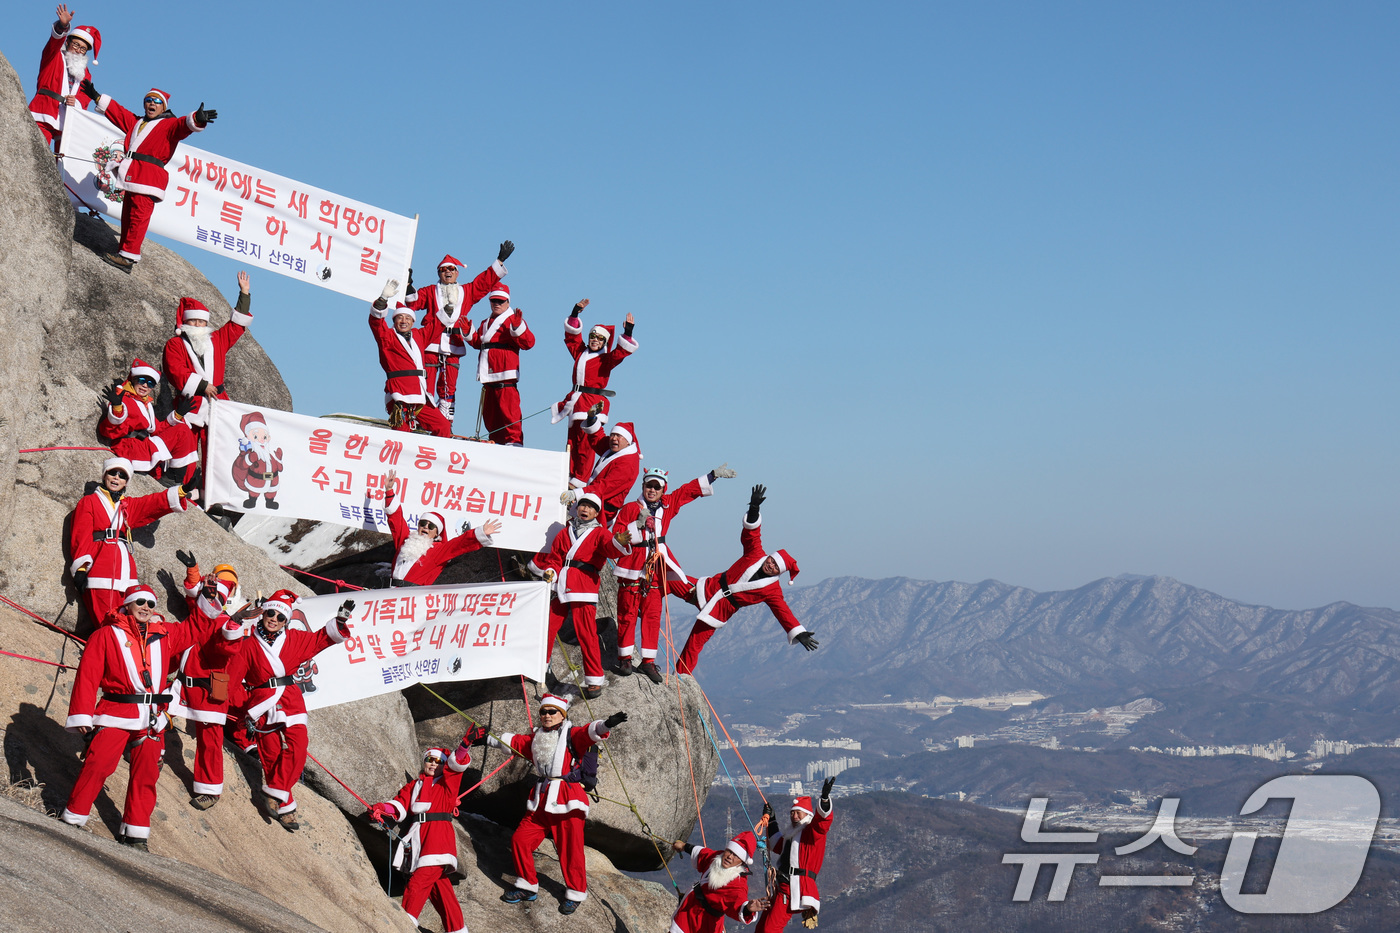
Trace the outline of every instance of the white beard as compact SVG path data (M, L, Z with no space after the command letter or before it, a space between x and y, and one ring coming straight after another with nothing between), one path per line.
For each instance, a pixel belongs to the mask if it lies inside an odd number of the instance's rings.
M186 337L193 348L201 357L206 354L211 344L211 338L214 328L207 326L199 326L192 324L184 324L179 331Z
M67 73L74 82L80 82L87 68L88 58L88 53L79 53L73 50L68 50L63 53Z
M704 882L707 888L717 891L741 875L744 869L742 864L736 865L730 868L723 867L721 857L717 857L711 863L706 873Z
M255 455L259 459L266 463L271 463L271 458L269 444L265 443L254 442L250 440L251 445L250 449Z
M462 288L459 284L438 284L443 298L443 310L446 311L446 305L450 304L453 308L449 315L455 321L461 312Z
M434 542L432 538L419 532L415 531L410 533L400 549L394 568L394 577L400 580L404 579L418 559L425 555Z
M538 729L535 733L532 748L532 755L535 766L539 774L543 777L551 777L551 770L559 742L566 731L566 726L562 725L557 730L549 731Z
M792 830L799 831L812 822L813 816L809 815L799 820L792 821Z

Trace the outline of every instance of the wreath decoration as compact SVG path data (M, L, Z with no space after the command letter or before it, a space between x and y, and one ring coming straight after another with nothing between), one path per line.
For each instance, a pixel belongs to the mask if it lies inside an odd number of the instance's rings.
M115 176L116 167L126 158L126 152L122 147L114 143L99 147L94 151L93 156L96 168L96 185L100 193L108 200L120 203L124 198L124 191L119 185Z

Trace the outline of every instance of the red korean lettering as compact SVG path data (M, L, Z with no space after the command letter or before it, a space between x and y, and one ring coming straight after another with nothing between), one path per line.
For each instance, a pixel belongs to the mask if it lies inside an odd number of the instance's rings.
M494 593L481 594L478 610L475 614L488 615L494 614L498 598L498 594Z
M205 167L206 177L213 183L216 190L222 192L227 187L228 175L228 171L226 167L217 165L212 162L208 162Z
M364 217L362 212L358 214L358 220L356 211L352 208L344 208L344 212L343 217L345 225L345 232L352 236L358 236L360 229L360 224Z
M434 620L439 612L440 598L434 594L424 596L425 610L425 621L430 622Z
M221 221L232 226L237 230L241 230L242 214L243 210L242 206L232 202L223 201L220 216Z
M308 195L304 194L299 194L294 189L289 198L287 207L295 211L301 219L305 220L307 218L308 206Z
M528 495L513 494L511 498L511 506L509 514L513 517L524 518L528 518L532 501L532 497ZM521 508L517 513L517 506Z
M500 616L510 616L518 598L518 593L504 593L499 595L499 599L495 615Z
M424 470L430 469L438 457L434 449L428 446L420 444L414 461L414 465L417 469Z
M458 594L454 593L442 594L442 603L443 607L442 611L444 615L451 615L455 613L458 598Z
M383 660L385 656L380 646L380 636L376 634L368 634L363 637L377 658Z
M193 158L186 153L182 166L176 172L185 174L190 178L191 182L196 183L200 180L203 172L203 161L198 158Z
M373 624L377 625L382 622L386 625L393 625L396 615L398 598L394 597L380 599L377 615Z
M442 506L443 510L459 511L462 509L461 500L465 487L461 485L454 486L445 486L445 499Z
M479 489L474 488L467 496L466 511L470 513L483 513L486 499Z
M356 434L352 434L346 442L343 457L346 459L360 460L369 442L369 437Z
M482 623L478 628L477 636L476 640L471 644L475 647L486 647L490 644L486 637L490 634L491 627L489 623Z
M402 442L392 440L384 442L380 450L379 459L381 463L387 463L391 465L397 465L404 446Z
M403 621L412 622L415 618L417 613L418 597L400 597L399 602L398 620Z
M384 499L384 492L380 489L381 479L379 475L371 473L367 475L367 484L366 497L372 501L378 501Z
M450 453L448 472L458 474L464 474L470 459L463 453L454 451Z
M323 241L323 233L318 230L315 242L310 248L324 255L327 261L329 260L333 236L327 235L324 236L324 246L322 245Z
M240 194L241 198L246 201L251 199L252 195L253 180L252 176L236 171L231 173L230 179L233 186Z
M440 650L446 637L447 625L434 625L429 632L429 644L436 649Z
M362 249L360 265L360 271L372 275L377 275L381 256L381 251L374 250L372 246Z
M421 650L421 645L423 634L422 629L418 629L413 633L411 641L410 651L415 653Z
M394 631L391 638L390 649L396 657L404 657L407 653L407 640L404 632L400 631Z
M456 625L450 640L450 644L459 648L464 647L466 640L470 633L470 624L466 623Z
M377 234L378 238L378 242L381 246L384 241L384 235L387 225L387 221L373 216L367 215L364 219L365 230L370 234Z
M317 485L320 490L324 491L326 487L330 483L330 479L323 467L318 466L312 476L312 482Z
M339 225L340 206L328 200L322 200L319 205L319 215L318 220L324 223L328 223L334 228L338 229Z
M461 608L462 614L473 615L480 598L480 594L472 593L465 593L461 595Z
M278 246L284 246L285 242L285 237L288 230L286 222L273 215L268 215L266 221L266 230L268 235L278 237Z
M371 625L375 614L375 610L377 601L372 599L365 601L361 604L363 608L362 614L359 618L358 622L369 622Z
M349 656L349 663L353 664L365 661L365 646L362 637L353 635L345 640L343 644Z
M441 484L432 481L424 482L423 491L421 497L421 503L426 506L430 506L437 507L441 496L442 489Z
M323 428L319 428L312 431L308 444L309 452L313 454L322 456L327 455L330 441L334 435L331 430Z
M353 474L349 471L335 470L336 477L344 477L338 483L334 490L337 494L348 495L352 493Z
M495 506L496 492L492 491L487 509L488 513L505 517L507 510L506 509L510 494L506 492L501 492L501 502L499 510Z
M256 193L254 199L254 203L264 207L276 209L276 192L275 188L265 185L260 178L255 183Z
M198 193L183 187L177 187L177 191L181 192L181 197L174 205L180 207L184 206L187 200L189 201L190 215L193 218L197 204Z

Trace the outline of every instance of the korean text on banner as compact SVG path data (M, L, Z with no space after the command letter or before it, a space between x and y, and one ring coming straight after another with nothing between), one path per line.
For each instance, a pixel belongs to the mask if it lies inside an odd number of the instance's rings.
M231 510L314 520L386 532L390 531L381 476L395 471L395 497L408 528L415 528L419 513L430 510L441 513L452 536L458 534L463 520L478 528L493 517L503 524L493 540L496 547L533 551L543 549L566 517L558 498L567 485L566 453L427 436L215 400L212 404L204 490L206 508L217 504Z
M416 235L416 218L409 218L181 143L167 166L170 178L164 199L155 206L149 232L368 301L380 295L385 278L405 279ZM59 168L74 204L118 219L123 193L113 174L123 155L124 134L100 114L64 106Z
M355 600L350 637L318 654L298 675L307 709L318 709L399 690L417 683L474 680L521 675L536 681L544 680L549 592L547 583L533 582L399 588L303 598L295 604L290 625L319 631L349 595Z

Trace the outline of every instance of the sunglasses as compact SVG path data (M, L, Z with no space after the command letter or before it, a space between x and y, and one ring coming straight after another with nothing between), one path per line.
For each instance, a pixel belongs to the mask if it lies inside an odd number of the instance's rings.
M128 477L125 471L120 469L115 468L106 471L103 476L112 477L120 477L127 479Z
M504 304L508 303L508 299L502 298L491 298L490 303L494 305L497 304Z
M661 490L661 489L665 488L663 484L656 482L648 482L643 485L645 489Z
M541 709L540 714L541 717L548 715L556 715L561 716L565 715L563 711L551 707L548 707Z
M274 619L279 622L284 623L287 621L286 616L274 610L269 609L264 611L264 616L270 619Z
M134 384L138 386L153 387L157 384L155 380L147 376L138 376L133 381Z
M165 102L163 98L152 95L151 96L147 96L143 99L143 103L157 103L164 104Z
M157 604L154 600L144 599L136 599L131 601L131 605L150 608L155 608Z
M424 519L418 522L418 528L425 528L436 530L437 526L429 520Z

